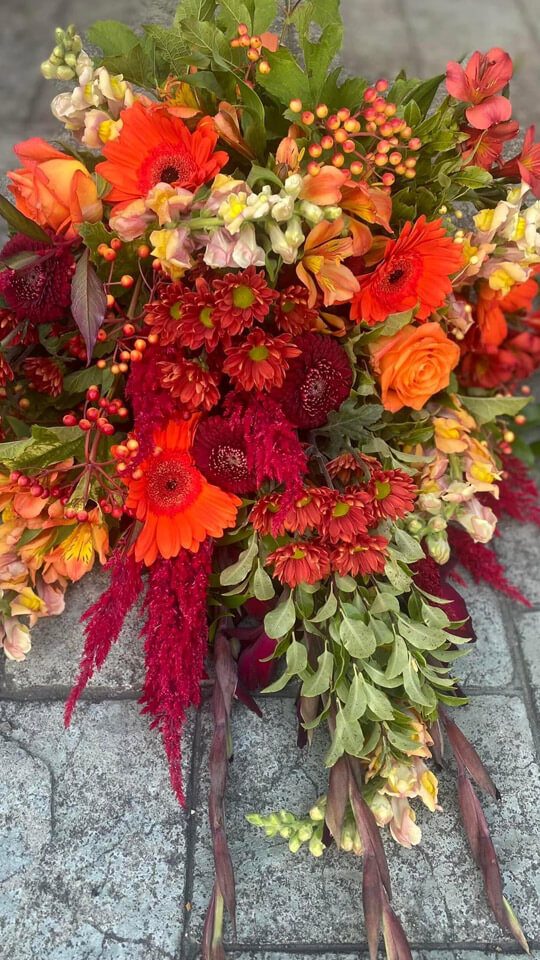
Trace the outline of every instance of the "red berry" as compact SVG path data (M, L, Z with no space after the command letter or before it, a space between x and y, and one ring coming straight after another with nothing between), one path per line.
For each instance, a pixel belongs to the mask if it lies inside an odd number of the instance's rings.
M51 488L50 492L51 496L55 498L59 498L61 494L61 488L57 486Z
M23 487L29 486L30 482L31 482L29 477L25 475L20 475L17 481L18 486Z
M10 480L13 482L19 481L18 480L21 475L21 472L16 470L10 473Z
M111 512L113 517L117 519L121 518L123 512L122 508L118 507L113 507Z
M75 518L77 514L76 515L76 511L72 508L67 508L64 513L65 518L69 520Z
M69 426L75 426L77 423L77 418L75 415L71 414L67 414L63 417L63 421L64 425Z
M123 244L121 240L118 238L113 238L111 241L110 245L113 250L118 251L122 248Z
M87 399L92 402L98 400L100 392L97 386L92 385L87 391Z
M98 419L100 415L99 411L97 407L89 407L87 410L87 419L94 423Z
M79 522L84 522L88 520L88 513L85 509L78 511L76 515L78 523Z
M122 418L126 418L129 414L128 408L124 407L120 407L117 412L118 416Z
M106 397L101 397L99 400L99 407L103 409L107 407L109 402Z
M109 423L105 423L105 425L101 428L101 432L108 436L110 436L114 434L115 430L115 428L113 424Z
M81 430L86 431L90 430L92 425L88 419L82 418L79 422L78 426Z
M112 509L110 505L107 501L106 501L102 503L102 509L103 513L107 514L111 514Z
M30 488L30 492L32 496L37 498L41 496L43 492L43 487L38 483L34 483Z

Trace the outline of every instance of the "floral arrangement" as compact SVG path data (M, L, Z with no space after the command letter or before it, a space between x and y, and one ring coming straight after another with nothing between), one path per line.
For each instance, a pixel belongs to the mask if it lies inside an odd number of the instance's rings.
M540 363L540 315L533 312L540 256L540 149L531 127L515 157L507 146L519 133L508 96L513 61L501 48L478 53L431 80L343 78L334 63L342 40L337 0L288 1L277 35L275 0L182 0L171 28L147 25L140 37L117 21L97 22L88 33L97 56L87 55L73 26L56 32L56 47L41 72L71 88L54 96L51 108L67 135L54 146L36 137L15 146L18 166L7 174L12 198L0 204L12 234L1 253L0 633L6 656L24 660L36 619L62 613L67 586L101 563L110 571L110 586L87 612L81 669L66 708L67 724L83 687L102 666L130 608L141 601L147 672L141 702L162 736L174 790L183 804L180 737L187 709L201 702L201 679L211 676L215 731L211 754L210 820L217 872L202 945L204 958L222 958L223 914L235 915L234 876L223 825L230 715L235 697L260 714L252 694L296 684L300 743L329 732L327 793L308 811L249 812L252 824L319 858L330 844L363 857L363 904L370 955L375 958L381 927L389 960L411 956L394 908L381 831L408 848L421 842L416 805L440 812L437 776L445 739L454 757L463 822L496 919L527 950L526 939L505 896L493 845L473 782L497 798L493 781L453 718L466 699L455 672L475 637L464 602L454 586L458 564L524 603L489 546L502 513L540 524L535 488L527 472L539 448L533 431L540 418L522 382Z

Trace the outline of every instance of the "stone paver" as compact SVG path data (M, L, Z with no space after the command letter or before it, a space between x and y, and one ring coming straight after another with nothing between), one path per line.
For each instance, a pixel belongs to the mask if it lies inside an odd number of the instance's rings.
M307 852L291 855L284 840L271 841L244 820L248 811L268 812L284 807L302 815L325 789L324 753L325 737L318 738L311 750L299 751L295 745L296 723L292 701L268 700L263 703L264 722L242 708L237 711L233 726L234 754L226 809L232 856L237 867L238 943L343 943L363 941L363 929L360 917L361 865L354 857L330 850L314 865ZM424 835L422 845L410 851L397 847L390 838L387 844L396 908L412 940L437 944L465 941L506 942L489 917L479 876L472 866L458 814L453 775L449 770L441 775L441 798L445 812L433 815L416 805L418 820ZM540 796L540 777L524 706L517 696L478 696L470 706L459 711L458 722L475 743L498 784L504 799L499 807L487 798L484 806L501 856L507 892L530 937L540 937L540 921L537 905L540 894L540 840L536 824L536 805ZM211 857L206 822L198 805L192 910L188 930L190 939L198 941L211 878ZM204 761L198 781L206 795L207 773ZM207 747L210 723L205 717L203 743ZM264 875L264 888L258 881Z
M5 676L8 695L13 694L35 695L39 690L46 691L51 688L70 688L77 676L83 641L80 617L108 585L108 574L101 570L96 570L68 589L66 608L62 616L41 619L32 632L33 647L39 651L38 658L31 655L22 663L7 661L5 667ZM95 674L89 686L89 690L109 691L119 693L139 690L144 674L144 660L139 633L142 623L135 608L128 617L117 643L113 646L102 670ZM59 631L62 636L62 644L58 643Z
M6 665L0 705L0 956L17 960L195 960L213 873L206 823L206 755L211 731L208 709L201 719L201 745L194 756L196 793L185 815L172 795L161 744L136 705L143 668L138 615L131 616L102 673L94 678L68 732L63 731L61 701L75 677L83 642L78 617L99 594L105 576L97 572L71 589L65 614L37 625L28 662ZM344 960L366 955L361 919L361 863L352 856L329 851L317 862L268 840L245 820L246 811L288 807L302 813L325 788L322 742L310 752L297 752L293 703L289 697L263 700L264 724L240 706L234 711L235 758L231 771L227 803L228 830L238 883L238 941L229 954L236 960ZM534 706L540 711L540 611L519 608L480 584L464 588L479 640L474 651L457 665L466 688L478 688L472 705L459 712L464 732L475 742L503 793L501 805L483 800L503 868L506 892L533 943L540 945L539 889L540 840L537 827L540 792ZM348 72L391 76L403 65L410 75L428 76L475 48L502 45L514 55L516 71L512 84L515 114L522 124L540 121L540 104L536 89L540 43L539 0L455 0L449 5L437 0L342 0L345 22L344 63ZM412 940L414 960L506 960L516 955L491 919L482 886L464 842L451 769L441 776L442 814L418 813L425 839L420 847L408 852L387 841L397 909ZM40 78L39 63L52 49L54 26L75 22L83 31L94 19L122 18L134 25L169 21L177 0L41 0L18 0L2 9L0 48L3 81L0 108L0 172L13 166L12 144L31 136L55 137L62 132L50 114L50 100L58 87ZM537 527L506 524L497 548L514 581L540 607L540 533ZM186 778L191 764L194 723L190 718L184 744ZM185 890L193 903L190 915L184 911Z
M37 956L63 960L97 959L107 941L126 946L126 960L138 946L148 949L141 956L164 960L175 955L182 927L185 859L185 817L173 796L159 739L132 702L80 704L69 731L62 732L62 703L4 703L0 706L3 796L0 806L3 868L0 925L4 955L15 960L34 960ZM189 724L185 750L185 764L189 770Z

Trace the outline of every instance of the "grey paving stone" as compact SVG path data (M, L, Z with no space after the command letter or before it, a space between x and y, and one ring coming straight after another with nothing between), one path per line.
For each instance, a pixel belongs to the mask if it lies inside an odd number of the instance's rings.
M96 570L68 588L66 609L60 617L44 618L37 623L32 632L32 649L24 662L6 661L5 671L7 692L24 691L30 694L36 688L51 686L71 686L76 679L84 642L83 627L80 623L80 617L99 596L108 584L108 575L102 570ZM141 687L144 674L144 659L142 649L142 641L139 636L142 623L135 608L126 620L118 642L113 645L103 669L94 675L88 690L138 691Z
M307 853L290 854L284 841L269 841L243 819L250 810L268 811L284 807L303 814L325 789L324 747L319 740L311 751L297 751L293 703L276 699L263 702L264 723L244 710L237 710L233 730L235 757L230 776L227 813L231 850L236 869L238 905L238 943L273 943L276 947L299 943L352 943L364 940L361 913L361 864L352 857L329 850L320 861L313 861ZM469 941L494 944L507 942L490 916L479 878L473 866L460 823L452 774L448 771L441 776L441 801L445 812L433 815L417 809L424 836L421 847L407 851L387 841L396 907L411 941L438 944ZM539 772L523 703L515 696L482 696L460 712L461 727L476 744L505 797L501 807L488 800L484 803L502 863L507 894L531 938L540 933L537 905L540 889L540 843L536 823L536 811L540 798ZM205 812L207 776L204 762L200 773L201 797L198 805L193 897L188 932L192 944L198 942L210 888L212 867ZM211 724L206 716L203 741L208 744Z
M528 669L528 674L537 708L540 712L540 611L527 611L515 620L520 642Z
M185 818L172 793L159 736L150 730L133 702L81 704L69 731L63 732L61 704L2 704L0 710L3 783L3 854L0 858L4 871L0 901L0 931L3 955L11 960L97 960L104 957L116 960L162 960L174 956L179 941L183 915L185 840ZM189 765L192 727L189 723L184 747L185 765Z
M507 641L497 593L484 583L475 584L468 578L466 587L454 584L464 598L477 636L477 642L468 655L456 663L455 672L465 685L493 687L500 687L513 682L513 665Z
M412 949L413 960L455 960L508 960L515 957L515 953L509 953L490 951L468 950L433 950L425 951ZM358 960L359 952L351 953L334 952L316 953L310 952L308 947L307 952L286 953L286 960ZM228 949L227 954L235 960L285 960L285 956L278 951L265 950L259 951L239 951ZM367 951L360 951L360 956L367 956Z
M517 586L532 604L540 604L540 528L534 524L520 524L506 520L500 523L499 528L502 535L494 540L494 545L499 558L506 568L508 579Z

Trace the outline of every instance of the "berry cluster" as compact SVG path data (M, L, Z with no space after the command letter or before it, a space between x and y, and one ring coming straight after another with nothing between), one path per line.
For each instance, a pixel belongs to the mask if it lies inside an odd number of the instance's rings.
M256 35L250 36L248 26L244 23L238 24L238 36L230 40L230 45L233 49L238 48L244 48L247 52L247 57L250 62L250 69L252 64L257 64L260 73L264 75L270 73L271 69L270 65L266 59L261 58L262 54L263 42L260 36Z
M63 418L64 426L78 426L82 431L87 432L94 429L107 436L113 435L116 428L109 420L109 416L117 416L124 419L129 415L128 409L117 399L109 400L105 397L100 397L100 390L95 384L88 388L82 417L78 417L75 413L68 413ZM93 405L97 402L97 406Z
M343 167L348 159L350 171L353 176L362 176L363 180L377 179L389 188L394 182L397 174L413 180L416 175L416 158L414 154L422 145L404 119L396 116L397 107L383 96L389 86L387 79L379 79L376 84L365 91L362 105L353 115L347 107L340 108L335 114L330 114L326 104L320 103L314 111L304 110L300 99L291 99L289 107L294 114L298 114L311 139L308 152L312 159L308 166L308 172L313 176L317 175L322 164L329 162L337 168Z

